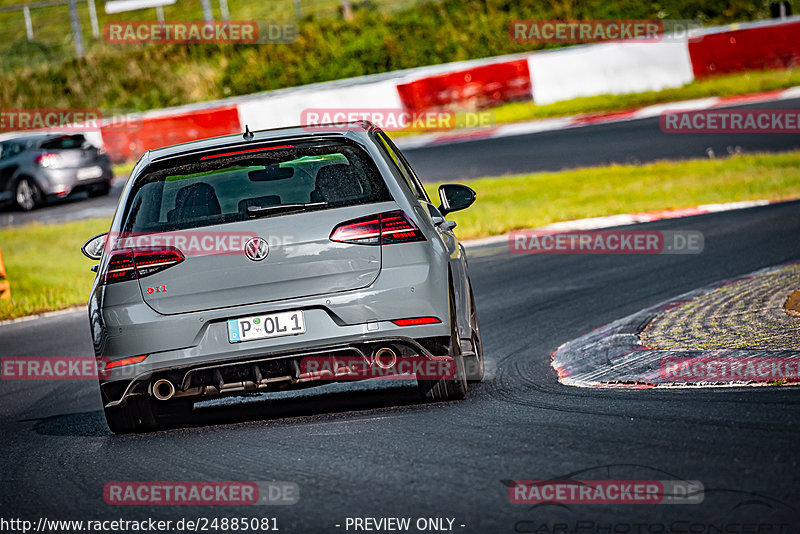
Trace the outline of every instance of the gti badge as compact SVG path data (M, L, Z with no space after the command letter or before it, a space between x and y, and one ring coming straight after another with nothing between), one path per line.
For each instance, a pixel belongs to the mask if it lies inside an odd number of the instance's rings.
M251 261L260 261L266 258L269 252L269 245L267 241L259 237L254 237L247 241L244 247L245 254Z

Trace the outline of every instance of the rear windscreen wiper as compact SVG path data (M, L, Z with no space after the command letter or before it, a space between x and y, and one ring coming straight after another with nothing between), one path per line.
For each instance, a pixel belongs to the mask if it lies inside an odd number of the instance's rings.
M297 204L289 204L270 206L249 206L247 209L248 216L251 218L265 217L278 214L294 212L300 212L311 209L319 208L327 206L327 202L315 202L317 203Z

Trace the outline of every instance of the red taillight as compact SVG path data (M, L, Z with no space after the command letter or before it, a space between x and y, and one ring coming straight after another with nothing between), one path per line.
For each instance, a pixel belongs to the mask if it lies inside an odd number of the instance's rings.
M434 317L419 317L417 318L411 318L401 319L390 321L399 326L413 326L431 324L437 324L442 322L438 318Z
M355 219L342 223L336 226L329 237L333 241L371 245L379 245L381 240L381 215L372 216Z
M131 357L115 361L109 362L105 365L105 369L108 370L117 367L129 365L141 362L149 356L146 354L138 356Z
M340 242L369 245L391 244L424 241L425 237L415 224L411 221L403 211L398 210L346 221L336 226L330 236L330 240Z
M53 167L57 167L60 162L60 158L59 154L55 153L44 153L35 157L34 161L41 166L46 168Z
M185 258L181 252L176 249L155 249L153 250L136 250L134 254L137 273L139 277L144 277L178 264L182 262Z
M133 280L137 278L132 250L120 250L112 253L105 271L104 284Z
M184 261L185 257L179 250L169 247L156 248L125 249L112 252L103 279L105 284L132 280L150 275L178 264Z

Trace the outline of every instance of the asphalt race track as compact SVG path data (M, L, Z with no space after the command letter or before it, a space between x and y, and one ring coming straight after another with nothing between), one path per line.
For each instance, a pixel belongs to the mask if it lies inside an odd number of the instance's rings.
M27 519L165 519L212 517L276 517L281 532L345 532L346 517L454 517L454 532L555 532L603 533L625 532L764 533L799 531L800 390L790 387L654 390L579 389L558 384L549 356L557 346L621 317L708 283L800 258L800 203L795 202L648 224L646 229L703 231L706 251L698 255L592 256L588 255L512 256L504 245L471 249L470 262L489 369L487 381L471 388L466 401L418 405L405 388L334 386L273 400L263 398L199 408L194 426L142 435L113 437L105 427L96 384L85 382L0 382L0 485L0 511ZM108 506L102 496L107 481L292 481L300 486L300 501L296 505L264 507ZM577 478L608 480L697 480L706 488L703 503L681 505L511 504L504 481ZM0 326L0 355L87 355L91 350L85 313L74 313Z
M110 217L114 214L118 201L125 183L126 179L116 179L113 184L108 195L103 197L89 198L87 193L78 193L65 199L55 201L45 206L29 212L24 212L8 205L4 206L0 212L0 227L22 225L31 223L35 221L43 224L60 223L91 218Z
M732 152L776 152L800 149L800 137L794 134L723 134L669 134L661 132L658 117L614 123L593 125L556 131L432 146L404 151L418 175L425 181L454 181L479 177L621 163L643 163L663 159L682 159L707 158L709 148L716 157L723 157ZM29 213L8 210L0 211L0 227L28 223L36 220L47 223L113 215L123 182L117 182L107 198L85 200L85 195ZM738 107L760 109L800 109L800 99L785 100Z

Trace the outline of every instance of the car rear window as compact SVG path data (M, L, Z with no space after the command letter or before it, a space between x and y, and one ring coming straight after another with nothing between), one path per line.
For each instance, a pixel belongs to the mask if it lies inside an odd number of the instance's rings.
M61 149L80 148L87 142L83 135L77 134L79 135L67 135L48 140L41 143L40 148L45 149L52 149L50 150Z
M263 209L279 206L304 205L293 209L292 213L387 201L391 199L388 189L373 162L363 149L347 144L296 146L274 149L249 149L240 155L236 149L223 155L211 155L182 158L171 165L154 164L151 172L147 168L132 189L122 227L123 232L162 232L242 221L259 216L280 216L285 211Z

